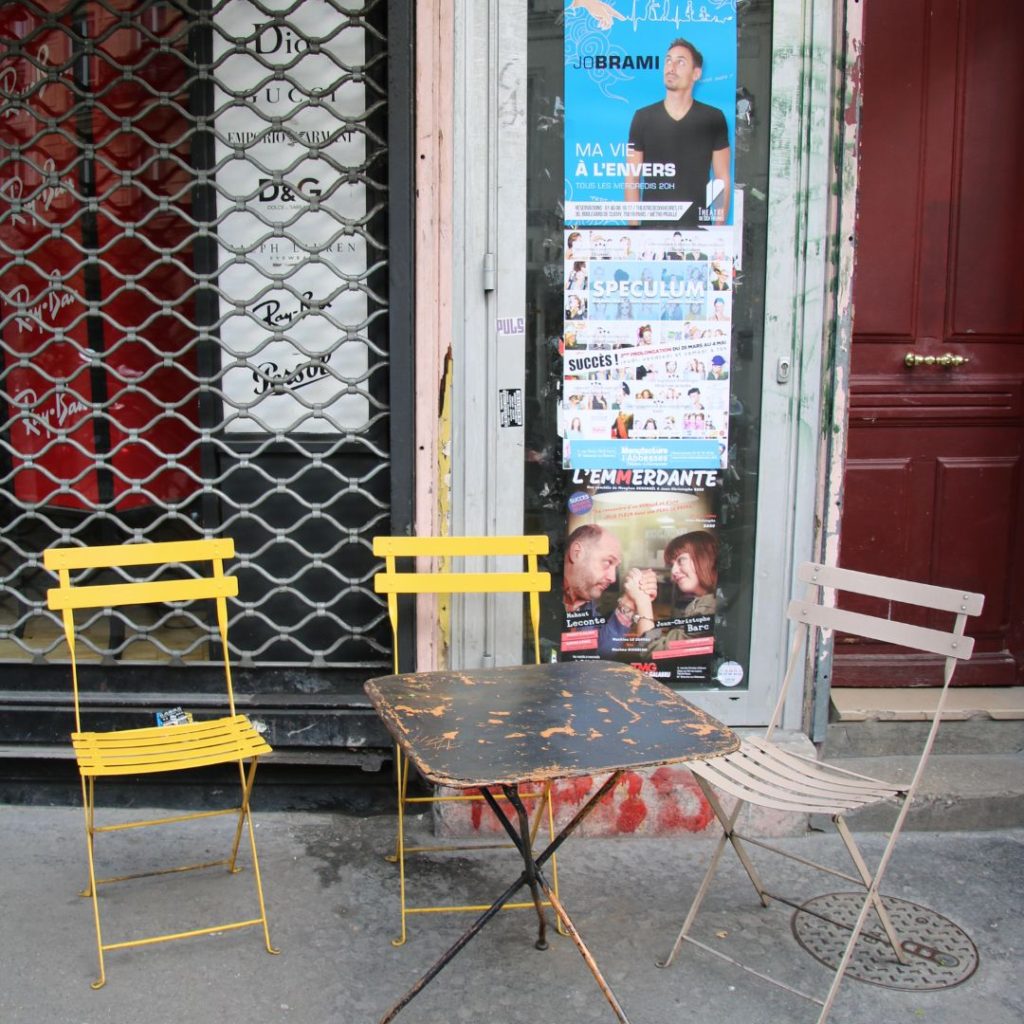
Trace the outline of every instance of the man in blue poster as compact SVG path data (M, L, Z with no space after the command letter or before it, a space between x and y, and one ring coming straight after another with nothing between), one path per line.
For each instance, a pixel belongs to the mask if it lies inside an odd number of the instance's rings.
M565 222L573 226L620 224L646 228L697 229L733 224L736 204L731 163L736 99L736 0L570 0L565 9Z
M625 191L625 201L688 203L678 222L683 228L726 223L731 192L729 134L722 110L694 99L693 91L703 72L704 57L687 39L677 38L670 45L663 62L664 70L665 98L636 110L630 126Z

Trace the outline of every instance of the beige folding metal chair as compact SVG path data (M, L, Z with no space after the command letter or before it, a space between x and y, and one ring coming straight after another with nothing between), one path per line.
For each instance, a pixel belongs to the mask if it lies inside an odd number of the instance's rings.
M967 617L982 612L983 595L805 562L799 569L799 580L809 585L804 599L791 601L787 614L797 628L779 698L764 737L746 739L735 754L689 765L723 829L701 884L668 957L659 966L668 967L685 941L821 1006L819 1024L825 1021L872 909L899 963L908 962L902 944L878 891L927 763L941 720L950 682L959 661L970 658L974 641L963 634ZM805 643L815 630L835 630L944 657L943 686L924 747L909 785L889 784L784 751L771 742ZM690 932L727 844L733 847L765 908L772 899L798 908L800 903L766 891L749 852L750 845L769 850L862 887L865 897L825 999L795 989L693 938ZM740 833L735 826L746 804L802 814L830 815L854 865L855 876ZM892 800L900 805L893 827L873 874L854 840L845 816L859 809ZM822 604L823 588L869 597L872 615ZM947 631L902 621L909 616L922 618L921 608L934 621L936 611L953 616L953 627ZM735 798L735 804L727 810L721 795ZM890 617L899 609L901 620Z

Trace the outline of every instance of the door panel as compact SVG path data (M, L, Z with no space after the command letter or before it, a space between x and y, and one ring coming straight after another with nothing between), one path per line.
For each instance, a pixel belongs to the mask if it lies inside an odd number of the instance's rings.
M1024 164L1024 132L1019 125L1024 97L1024 76L1020 67L1024 50L1024 6L1017 0L988 4L973 0L962 13L963 30L962 149L953 207L951 289L951 328L958 335L994 335L1020 346L1024 325L1024 265L1018 251L1024 232L1024 208L1020 201L1021 175Z
M1015 0L914 0L899 4L869 4L865 10L864 68L848 456L840 562L847 567L969 588L987 595L986 612L969 627L978 642L974 660L958 672L959 685L1008 685L1022 683L1023 562L1019 523L1024 522L1024 265L1014 247L1024 233L1024 214L1018 199L1020 167L1024 165L1024 130L1016 113L1024 100L1024 7ZM849 638L839 638L833 685L937 685L939 664L891 654ZM965 365L905 365L906 354L966 357Z

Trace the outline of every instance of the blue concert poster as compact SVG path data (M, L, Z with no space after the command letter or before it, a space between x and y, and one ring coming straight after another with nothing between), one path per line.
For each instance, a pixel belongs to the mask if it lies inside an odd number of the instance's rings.
M734 174L736 87L736 0L575 0L565 9L565 226L609 225L693 229L734 224Z

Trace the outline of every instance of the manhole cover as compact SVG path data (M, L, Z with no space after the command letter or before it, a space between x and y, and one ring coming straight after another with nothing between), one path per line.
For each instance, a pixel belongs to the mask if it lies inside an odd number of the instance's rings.
M927 908L886 895L883 901L910 962L901 965L894 955L876 914L870 913L847 969L847 975L868 983L896 989L927 990L952 987L966 981L977 970L979 959L975 945L967 934L950 920ZM864 899L864 893L830 893L811 899L795 912L792 919L792 930L799 944L819 961L832 969L837 968Z

